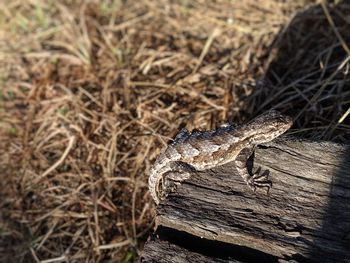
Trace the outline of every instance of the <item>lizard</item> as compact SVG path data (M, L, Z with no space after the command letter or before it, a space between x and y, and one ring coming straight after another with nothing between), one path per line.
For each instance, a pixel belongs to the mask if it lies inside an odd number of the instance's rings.
M253 153L255 148L259 144L266 143L274 139L287 131L292 126L293 122L292 118L282 114L274 109L264 113L247 123L240 126L236 126L232 124L225 124L216 129L205 131L194 130L190 133L187 129L183 129L178 133L174 139L161 153L156 159L150 170L149 175L148 184L150 193L156 204L160 203L161 199L164 199L169 189L168 179L173 180L177 186L183 181L189 179L191 173L213 168L234 161L239 174L251 190L255 192L257 188L267 188L267 193L272 186L272 182L268 178L268 174L264 172L260 174L260 167L256 173L249 173L247 166L247 161Z

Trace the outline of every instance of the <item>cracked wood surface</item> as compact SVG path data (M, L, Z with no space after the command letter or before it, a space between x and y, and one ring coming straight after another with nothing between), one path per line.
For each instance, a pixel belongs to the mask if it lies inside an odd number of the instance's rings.
M350 262L350 147L326 142L319 143L298 140L288 138L275 141L258 147L255 152L254 167L261 166L262 170L269 169L273 186L268 196L262 191L255 193L251 192L236 172L234 162L211 170L193 174L191 178L184 182L159 205L157 209L156 224L182 231L207 239L221 241L254 249L277 257L281 259L300 260L311 259L316 261L320 259L324 262Z

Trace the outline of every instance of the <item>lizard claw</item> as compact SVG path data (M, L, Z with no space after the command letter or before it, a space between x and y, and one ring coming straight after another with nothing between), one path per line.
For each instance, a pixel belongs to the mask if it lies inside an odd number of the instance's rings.
M166 182L162 188L162 190L159 197L161 199L159 200L164 200L170 193L175 192L179 183L170 180L166 180Z
M272 187L272 183L268 178L269 172L270 171L266 170L262 173L261 172L261 167L259 167L253 175L249 178L247 183L249 187L254 191L252 192L256 192L257 189L262 188L266 188L267 190L267 194L268 194L271 187Z
M161 200L164 200L170 193L175 192L177 187L180 183L174 181L163 176L162 181L162 190L160 192L160 196L159 196Z
M174 167L179 169L181 168L185 170L181 171L170 171L163 174L162 173L161 187L158 191L160 199L163 200L171 193L176 191L177 187L181 184L181 182L189 178L191 173L187 172L191 170L192 168L192 172L194 168L186 164L181 164L181 163Z

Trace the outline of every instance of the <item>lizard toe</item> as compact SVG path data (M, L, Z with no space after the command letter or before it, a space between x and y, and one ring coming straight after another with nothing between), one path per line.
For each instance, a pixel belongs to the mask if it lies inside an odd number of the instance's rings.
M266 175L262 176L260 174L260 176L256 178L257 177L252 176L248 181L247 183L250 189L254 191L255 193L257 189L267 188L266 189L268 194L271 187L272 189L272 183L268 178Z

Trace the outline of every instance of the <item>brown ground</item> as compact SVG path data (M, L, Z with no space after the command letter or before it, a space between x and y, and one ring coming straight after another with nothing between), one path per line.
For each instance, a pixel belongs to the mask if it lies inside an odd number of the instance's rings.
M334 4L314 4L312 0L284 1L273 0L219 1L187 1L146 0L138 1L15 1L5 0L0 3L0 195L0 262L7 262L114 262L131 262L136 260L151 229L154 206L147 189L147 171L162 147L183 127L205 129L212 128L226 121L241 122L273 107L294 117L296 121L290 133L300 137L345 142L350 140L350 92L350 49L350 4L345 1L338 1Z

